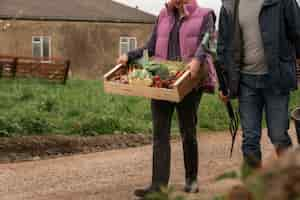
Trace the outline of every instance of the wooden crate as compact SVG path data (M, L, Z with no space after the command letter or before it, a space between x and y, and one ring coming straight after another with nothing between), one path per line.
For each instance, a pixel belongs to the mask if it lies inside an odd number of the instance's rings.
M179 102L194 88L199 84L199 82L203 81L203 77L206 77L204 72L202 77L199 78L199 80L191 80L189 69L174 83L172 89L160 88L141 86L126 84L118 83L109 80L117 73L121 70L127 66L122 65L118 65L107 73L104 77L104 91L107 93L123 95L128 96L137 96L144 97L152 99L160 100L164 100L174 102Z
M30 77L46 79L53 81L57 81L59 82L66 83L70 66L70 62L68 61L56 59L51 59L47 61L39 59L33 58L21 57L23 58L18 58L18 61L16 69L16 77Z
M4 77L5 78L13 78L17 77L28 78L40 78L62 83L65 84L67 80L70 67L70 61L62 59L54 58L44 58L22 57L8 56L4 55L0 55L0 78Z
M14 78L15 76L16 71L16 67L17 59L15 57L5 56L0 56L0 77L9 78Z

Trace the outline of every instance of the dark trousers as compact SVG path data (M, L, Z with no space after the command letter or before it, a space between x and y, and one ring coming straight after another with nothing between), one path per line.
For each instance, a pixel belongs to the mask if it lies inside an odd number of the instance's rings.
M260 75L242 75L241 80L239 101L240 111L240 115L243 132L243 141L242 148L245 160L249 164L255 166L260 164L262 156L260 145L263 114L263 110L265 113L268 131L268 136L275 147L277 151L285 150L292 145L290 136L288 135L289 123L289 94L281 94L273 89L270 89L266 84L266 76Z
M170 145L170 133L172 117L175 107L177 112L182 140L184 155L184 164L186 172L186 180L196 180L198 172L198 148L196 132L197 120L197 112L202 95L202 91L194 91L189 94L179 103L174 103L166 101L154 100L151 101L151 106L153 122L153 162L152 185L154 187L168 186L170 174L170 162L171 158Z

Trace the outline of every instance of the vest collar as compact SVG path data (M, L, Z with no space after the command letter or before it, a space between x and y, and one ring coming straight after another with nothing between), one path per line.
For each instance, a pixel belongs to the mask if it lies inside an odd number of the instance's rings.
M198 5L196 1L197 0L191 0L190 3L184 5L184 10L185 14L187 17L191 16L196 9L197 9Z

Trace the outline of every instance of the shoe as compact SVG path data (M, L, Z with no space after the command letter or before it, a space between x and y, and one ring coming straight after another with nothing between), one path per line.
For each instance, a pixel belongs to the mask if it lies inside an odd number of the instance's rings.
M197 193L199 192L199 188L197 180L192 180L194 181L188 180L187 179L186 184L184 188L184 191L188 193Z
M152 193L159 192L160 190L151 186L150 187L142 189L137 189L134 191L134 195L138 197L142 198Z

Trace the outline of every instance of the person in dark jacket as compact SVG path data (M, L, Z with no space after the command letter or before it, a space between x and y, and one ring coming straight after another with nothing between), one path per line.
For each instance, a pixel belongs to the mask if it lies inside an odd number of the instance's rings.
M160 13L156 24L149 40L145 47L132 51L125 55L123 55L118 59L117 63L125 64L129 61L142 57L144 48L148 50L150 56L158 59L178 61L178 60L186 62L188 67L191 71L192 78L196 78L201 70L201 64L207 62L208 56L201 45L202 37L209 31L214 32L215 15L211 9L201 8L197 5L196 0L170 0L166 6ZM159 191L162 186L167 187L170 175L170 131L173 112L177 110L181 135L183 143L185 174L186 181L185 192L198 192L198 185L197 181L198 171L198 148L196 132L197 122L197 113L203 90L213 90L216 76L214 73L214 79L212 76L206 87L195 89L189 94L179 103L157 100L151 100L151 107L153 122L153 157L152 180L150 187L134 191L136 196L143 197L152 192ZM212 65L209 69L213 69Z
M278 155L279 155L292 145L290 136L288 135L289 123L289 111L288 106L289 102L290 92L297 88L296 71L296 58L300 58L300 10L299 5L296 0L223 0L223 3L220 14L218 49L218 58L223 67L227 77L229 88L229 96L224 96L220 91L220 98L226 102L229 98L233 98L237 97L239 101L239 107L243 136L242 150L245 164L255 168L260 167L262 156L260 144L261 135L263 110L264 110L268 129L268 135L275 148Z

